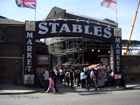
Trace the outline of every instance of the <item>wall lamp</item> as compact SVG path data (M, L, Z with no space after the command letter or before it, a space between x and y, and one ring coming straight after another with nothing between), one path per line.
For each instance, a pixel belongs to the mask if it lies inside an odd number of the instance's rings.
M56 22L56 19L52 20L55 22Z
M99 20L97 24L98 25L100 25Z
M87 22L89 24L90 23L89 20L89 18Z
M67 18L65 17L64 21L67 21Z
M79 22L79 18L77 18L76 22Z

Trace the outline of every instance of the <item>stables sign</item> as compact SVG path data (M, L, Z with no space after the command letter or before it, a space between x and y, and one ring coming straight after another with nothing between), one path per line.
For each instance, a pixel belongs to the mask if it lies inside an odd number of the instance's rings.
M93 38L101 40L106 40L104 41L112 42L114 41L113 36L113 28L108 28L108 26L98 25L94 23L87 24L89 23L85 22L78 22L70 20L69 21L59 20L55 21L57 22L52 21L38 22L36 22L36 26L35 27L36 31L34 33L36 38L43 38L52 37L65 36L63 37L67 36L82 37L84 37Z
M35 51L36 53L35 46L35 39L45 38L54 37L65 37L69 36L74 37L83 37L96 39L101 40L108 42L112 44L116 45L116 48L114 48L114 54L117 54L117 58L114 56L114 60L113 62L115 66L116 64L117 66L117 70L114 65L115 74L116 73L121 73L120 60L121 62L121 52L118 52L120 49L121 51L121 44L120 46L121 40L121 36L119 36L119 31L115 30L114 28L110 28L107 26L103 25L99 25L96 23L89 23L85 21L81 21L77 22L76 20L66 20L68 21L62 20L57 20L55 21L51 20L47 20L45 21L35 21L31 22L27 21L25 23L25 28L26 32L25 39L26 40L25 47L25 67L27 72L30 73L34 73L35 69ZM116 33L116 36L113 34ZM117 59L117 64L116 63L115 59L116 61ZM117 53L115 52L117 51ZM25 73L26 75L26 72Z

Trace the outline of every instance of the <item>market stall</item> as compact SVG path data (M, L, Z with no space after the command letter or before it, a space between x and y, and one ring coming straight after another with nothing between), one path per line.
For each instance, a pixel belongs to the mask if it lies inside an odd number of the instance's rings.
M107 85L109 85L109 82L111 82L111 76L109 72L112 70L109 68L109 65L108 67L104 65L96 64L92 65L91 65L87 67L87 69L91 69L94 68L95 69L95 73L97 82L97 87L101 87Z

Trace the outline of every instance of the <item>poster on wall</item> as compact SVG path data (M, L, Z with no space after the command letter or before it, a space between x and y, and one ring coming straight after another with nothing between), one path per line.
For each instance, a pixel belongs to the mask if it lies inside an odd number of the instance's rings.
M51 63L51 56L49 55L37 55L37 65L50 65Z
M27 75L24 75L24 84L26 85L30 85L34 84L34 75L29 75L31 74Z

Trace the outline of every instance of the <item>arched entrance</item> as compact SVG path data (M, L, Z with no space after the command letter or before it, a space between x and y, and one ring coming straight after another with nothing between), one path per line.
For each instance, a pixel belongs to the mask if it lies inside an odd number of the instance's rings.
M68 20L47 20L45 21L36 21L30 22L32 21L26 21L25 24L25 53L24 58L25 56L25 61L24 65L25 69L24 70L29 72L24 72L24 77L26 78L24 82L24 84L34 84L34 75L36 70L35 69L35 56L36 58L35 49L35 39L45 38L54 37L65 37L69 36L74 37L83 37L87 38L96 39L104 41L111 43L110 62L110 66L116 76L120 77L119 74L120 76L122 72L121 67L121 29L117 28L112 28L107 26L103 24L91 23L86 21ZM51 66L51 63L47 64ZM28 78L25 77L29 76L28 77Z

